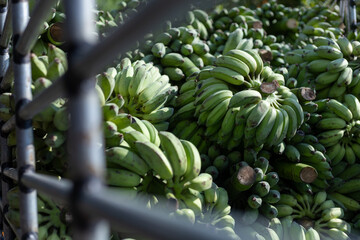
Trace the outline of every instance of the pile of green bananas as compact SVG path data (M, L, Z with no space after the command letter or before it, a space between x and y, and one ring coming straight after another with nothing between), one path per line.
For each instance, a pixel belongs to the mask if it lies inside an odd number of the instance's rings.
M353 35L341 36L344 32L336 9L318 5L311 9L303 7L290 8L271 0L254 10L241 6L229 8L218 7L210 13L194 8L186 14L186 22L166 22L162 33L146 35L143 42L104 72L96 76L96 89L102 106L103 118L104 146L107 164L106 181L110 188L151 209L166 211L170 217L206 227L215 228L219 235L237 239L349 239L360 227L359 181L360 167L359 113L360 79L360 44ZM59 99L34 118L33 124L38 172L65 177L68 166L66 158L66 133L70 116L67 112L67 99ZM50 85L67 70L66 53L56 46L66 47L61 38L61 24L66 17L58 6L49 19L31 55L34 96ZM59 206L39 196L40 239L57 239L72 234L68 224L59 217L64 212ZM97 24L102 36L108 27L115 27L147 1L129 0L119 2L115 8L99 10ZM9 91L0 95L0 119L6 121L15 113L11 86ZM19 224L15 201L6 215L10 221ZM113 235L122 238L137 238L136 234L125 229ZM16 136L14 130L7 138L8 145L12 147L15 156ZM231 208L241 211L239 216L231 212Z
M71 240L69 229L70 224L69 220L66 216L68 215L66 209L58 206L51 199L44 195L38 194L37 200L38 216L39 229L38 236L38 240L59 240L60 238L66 240ZM20 217L19 208L20 204L19 199L19 190L16 186L7 192L7 197L9 204L8 210L5 214L5 216L16 228L20 228Z
M344 216L344 212L342 208L336 207L334 201L330 199L326 192L322 191L317 193L313 196L306 194L302 195L290 190L291 194L282 193L279 201L276 205L278 212L278 216L281 221L277 225L276 230L279 236L284 236L279 239L287 239L291 236L298 236L298 239L324 239L350 239L348 235L351 231L351 227L349 223L342 219Z

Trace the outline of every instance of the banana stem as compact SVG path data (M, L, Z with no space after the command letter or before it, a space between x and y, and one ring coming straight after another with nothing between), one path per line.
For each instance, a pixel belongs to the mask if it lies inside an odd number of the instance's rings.
M299 215L293 215L294 220L296 218L301 218L305 215L301 214L297 214Z
M325 227L328 225L325 223L321 224L317 224L316 227L319 228ZM315 224L316 224L316 223L315 222Z
M60 235L61 237L65 235L66 235L66 226L63 224L61 224L60 229Z
M45 209L39 209L38 212L49 214L49 215L52 214L52 210L47 209L43 208Z
M50 216L44 216L46 217L42 217L38 220L39 224L41 224L50 220L51 219Z
M320 225L320 224L323 220L321 217L320 219L316 221L314 225L316 225L314 226Z
M315 209L316 209L317 205L318 207L317 203L314 203L313 207L311 208L311 212L314 212L315 211L315 212L315 214L318 210L317 208L316 212Z
M307 209L306 210L310 211L311 208L309 203L306 199L305 202Z
M304 211L304 209L301 205L300 206L297 202L295 206L298 208L299 208L300 211Z

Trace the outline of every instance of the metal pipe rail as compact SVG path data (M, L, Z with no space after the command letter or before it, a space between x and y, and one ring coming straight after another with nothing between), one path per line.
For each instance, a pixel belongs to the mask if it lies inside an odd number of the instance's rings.
M150 212L132 204L102 185L105 170L104 149L98 147L98 143L103 141L101 110L94 87L96 74L105 68L113 59L133 46L134 42L149 32L159 27L161 23L185 10L192 1L162 0L154 0L143 9L140 13L121 26L108 37L96 44L93 14L94 1L84 0L64 0L66 16L65 28L70 49L68 56L69 70L49 87L33 99L30 88L31 72L29 53L40 31L40 26L46 18L46 14L56 0L39 0L29 22L28 0L11 0L11 4L0 39L4 39L5 45L12 24L13 36L13 57L11 65L5 68L0 68L1 78L1 90L7 89L14 80L16 112L14 117L2 125L1 144L2 203L6 204L6 192L11 186L9 179L17 181L20 187L20 207L21 229L19 239L37 239L38 224L37 217L36 190L69 203L75 221L74 232L74 239L100 240L107 239L109 234L108 221L116 228L126 227L143 233L155 239L190 239L219 239L211 230L196 229L192 226L173 221L161 213ZM71 125L68 136L69 151L69 162L71 166L71 180L58 180L48 176L35 173L35 153L31 119L56 99L65 96L69 98L69 109L71 116ZM12 168L10 152L6 145L6 134L16 127L17 143L17 169ZM12 239L11 231L5 227L5 239ZM7 1L0 0L0 10L3 3ZM70 148L76 144L77 148Z
M340 15L342 18L342 20L345 24L346 22L346 28L348 32L353 32L357 37L357 24L356 5L355 0L340 0Z

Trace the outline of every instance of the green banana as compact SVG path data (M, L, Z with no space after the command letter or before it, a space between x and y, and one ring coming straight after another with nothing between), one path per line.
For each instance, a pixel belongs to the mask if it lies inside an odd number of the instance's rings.
M230 69L223 67L214 67L210 72L211 76L215 78L219 79L234 85L240 85L245 84L247 83L242 75Z
M322 58L330 60L335 60L339 58L343 58L344 55L343 54L340 50L331 46L319 46L316 50L315 48L316 53Z
M242 50L236 49L232 49L226 53L226 56L230 56L238 59L245 63L248 67L250 71L250 73L255 73L255 72L257 68L257 63L253 57L248 53Z
M106 183L112 186L127 187L133 187L138 186L141 182L142 178L140 176L133 172L127 170L119 169L107 168L106 173Z
M327 104L328 108L332 111L337 115L343 119L348 122L353 118L352 112L346 106L340 102L334 99L330 99Z
M341 58L334 60L330 62L327 66L327 71L330 73L335 73L343 71L347 66L348 68L348 61L344 58Z
M183 176L182 181L188 181L198 176L200 172L201 166L201 158L199 153L196 147L191 142L184 140L180 140L186 154L187 166L186 170Z
M221 67L227 68L232 70L240 74L244 77L246 77L249 75L250 71L249 67L242 61L236 58L230 56L224 55L223 56L219 56L216 60L215 65Z
M350 67L346 67L340 74L340 75L336 83L339 86L347 86L351 84L353 73L352 69Z
M337 39L337 43L339 46L341 51L345 57L347 57L351 56L353 51L353 47L350 41L345 37L340 37Z
M270 108L270 103L264 100L261 100L251 112L247 119L247 127L250 128L256 128L261 122L265 117Z
M135 142L135 146L137 150L140 155L155 172L160 175L160 177L166 180L173 178L173 171L171 165L169 161L159 147L158 147L154 144L150 142Z
M175 182L180 180L180 177L184 175L186 171L187 167L186 153L185 150L180 141L175 135L169 132L162 131L158 133L161 141L161 146L164 151L167 158L171 164L173 172L173 174L175 178Z

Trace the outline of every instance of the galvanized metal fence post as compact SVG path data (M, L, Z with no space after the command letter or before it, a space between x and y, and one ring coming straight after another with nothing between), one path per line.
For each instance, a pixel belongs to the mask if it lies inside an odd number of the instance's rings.
M8 14L8 4L6 0L2 0L0 3L0 39L2 40L0 46L0 82L1 82L6 71L7 71L9 60L8 48L9 28L11 29L11 14ZM7 193L13 186L12 180L8 178L1 174L1 184L2 214L2 221L1 225L2 233L4 238L10 240L15 238L14 234L9 224L5 218L5 213L7 212L8 206ZM7 146L7 142L6 135L0 134L0 147L1 169L12 166L11 149ZM5 122L1 122L0 124L1 128L4 123ZM4 33L5 24L7 26Z
M27 187L21 183L22 175L26 172L30 172L35 170L35 151L33 143L33 138L32 121L21 119L18 114L21 107L32 100L31 83L31 65L29 52L25 54L20 54L14 46L13 56L14 70L14 84L16 128L17 144L16 159L17 157L18 176L20 192L20 211L21 233L21 239L37 239L38 226L37 211L37 199L36 190ZM19 0L12 0L13 44L15 47L29 20L29 6L27 0L17 1Z
M12 32L12 14L11 5L7 6L6 2L5 5L1 5L0 8L0 25L1 29L0 46L0 78L2 82L3 77L4 77L9 65L9 58L8 47Z
M80 211L81 200L87 193L96 194L103 188L103 176L105 172L105 165L102 128L102 114L99 100L95 88L95 76L90 79L85 79L78 74L72 63L89 47L95 44L97 39L93 16L94 12L95 4L93 0L65 0L66 26L67 41L70 47L69 54L69 68L66 76L65 83L69 98L70 127L68 133L68 147L70 171L71 178L74 182L71 205L73 213L74 223L74 239L89 240L102 240L108 239L109 228L105 220L92 218L87 212Z
M6 17L7 11L7 0L1 0L0 3L0 26L1 32L2 32Z

